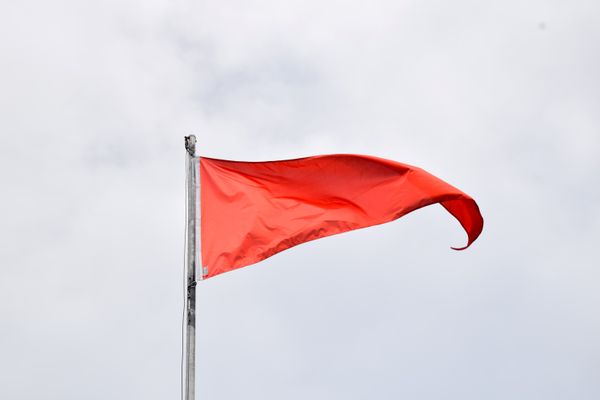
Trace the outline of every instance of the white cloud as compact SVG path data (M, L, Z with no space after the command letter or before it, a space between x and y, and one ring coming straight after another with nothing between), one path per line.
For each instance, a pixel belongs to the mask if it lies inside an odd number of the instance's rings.
M394 223L303 245L256 265L202 283L199 289L198 398L323 399L339 398L490 399L594 399L600 395L596 374L600 351L596 339L599 326L595 241L600 231L600 215L597 211L600 138L598 62L599 10L595 2L415 2L378 1L367 4L336 1L156 2L5 2L0 13L2 138L0 149L1 210L0 327L0 398L49 399L163 398L178 395L179 381L183 199L183 134L197 133L200 153L223 158L270 159L322 153L353 152L378 155L421 166L476 197L487 221L482 238L467 252L455 253L447 248L465 241L457 223L439 208L424 209Z

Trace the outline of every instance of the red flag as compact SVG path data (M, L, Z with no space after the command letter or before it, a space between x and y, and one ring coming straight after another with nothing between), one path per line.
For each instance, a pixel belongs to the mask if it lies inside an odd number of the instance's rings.
M205 278L255 263L298 244L335 234L392 221L414 210L438 202L461 223L468 236L466 248L479 236L483 227L483 220L477 205L471 197L438 178L419 168L375 157L356 155L324 155L291 160L262 162L245 162L200 158L201 258Z

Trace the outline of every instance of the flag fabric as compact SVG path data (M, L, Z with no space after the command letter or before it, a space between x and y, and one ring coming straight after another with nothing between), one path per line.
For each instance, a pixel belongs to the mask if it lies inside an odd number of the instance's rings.
M320 238L352 230L389 222L419 208L436 203L440 204L457 219L467 233L467 244L461 250L471 245L482 232L483 219L475 201L465 193L420 168L384 159L368 156L343 154L317 156L291 160L260 162L242 162L199 157L200 182L201 260L204 279L255 263L296 245Z

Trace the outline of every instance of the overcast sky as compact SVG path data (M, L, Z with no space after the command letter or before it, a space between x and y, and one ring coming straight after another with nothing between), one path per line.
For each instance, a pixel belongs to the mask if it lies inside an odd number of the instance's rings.
M218 158L264 160L332 153L370 154L420 166L476 198L486 221L482 237L464 253L449 250L467 240L458 223L439 206L426 207L395 222L303 244L258 264L204 281L198 287L197 398L204 400L454 399L459 400L594 400L600 398L600 188L600 2L591 0L473 1L257 1L109 0L92 2L3 0L0 7L0 184L0 398L8 400L177 399L180 381L184 208L184 134L197 134L199 154Z

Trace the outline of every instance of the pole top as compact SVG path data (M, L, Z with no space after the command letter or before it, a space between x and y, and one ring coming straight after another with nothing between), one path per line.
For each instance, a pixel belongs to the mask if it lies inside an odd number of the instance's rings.
M190 135L184 137L185 141L185 148L189 155L193 157L195 156L196 135Z

